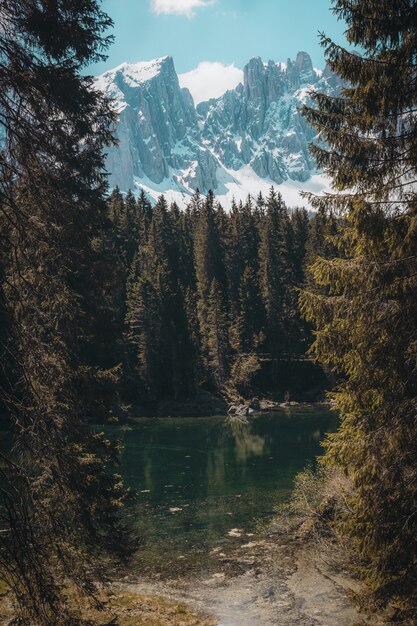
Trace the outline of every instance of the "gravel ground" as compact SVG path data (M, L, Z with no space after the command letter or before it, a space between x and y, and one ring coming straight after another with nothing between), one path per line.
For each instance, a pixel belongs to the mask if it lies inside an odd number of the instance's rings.
M207 578L202 578L156 581L139 580L126 583L121 586L136 593L162 595L173 601L181 601L196 609L214 617L219 626L355 626L368 623L358 613L350 598L351 592L359 587L339 566L332 565L329 559L325 557L322 546L298 537L296 531L267 536L264 540L244 542L226 554L218 549L213 551L209 557L217 562L216 571ZM372 626L377 626L377 622L373 619Z

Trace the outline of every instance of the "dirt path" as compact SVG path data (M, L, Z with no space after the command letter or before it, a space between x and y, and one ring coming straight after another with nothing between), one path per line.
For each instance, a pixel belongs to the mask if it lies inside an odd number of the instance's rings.
M349 598L349 590L355 588L355 583L343 571L337 571L322 558L321 549L298 539L294 534L285 536L271 537L264 540L244 543L228 554L214 551L210 557L218 560L218 570L208 578L190 580L166 581L137 581L122 586L133 592L162 595L172 600L183 602L202 612L210 614L218 620L218 626L352 626L364 623Z

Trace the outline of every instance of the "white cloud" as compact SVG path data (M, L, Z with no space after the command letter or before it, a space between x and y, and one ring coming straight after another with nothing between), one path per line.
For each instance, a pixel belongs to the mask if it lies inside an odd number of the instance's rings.
M243 71L235 66L234 64L228 65L218 62L211 62L203 61L195 69L183 74L179 75L180 85L189 89L193 97L196 104L210 99L219 97L225 93L228 89L233 89L241 82L243 82Z
M151 0L151 10L158 15L163 14L169 14L186 15L187 17L191 17L195 14L195 9L212 5L217 0Z

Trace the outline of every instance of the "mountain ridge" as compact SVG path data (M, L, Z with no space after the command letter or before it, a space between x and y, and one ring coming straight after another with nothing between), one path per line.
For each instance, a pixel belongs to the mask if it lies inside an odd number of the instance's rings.
M307 143L316 140L316 133L307 124L299 112L300 105L308 101L309 89L319 89L327 93L339 92L341 83L327 67L321 72L314 69L308 52L299 52L294 60L288 59L287 63L271 61L264 63L260 57L253 57L243 69L243 83L219 97L195 105L190 91L180 85L172 56L164 56L149 62L124 63L96 78L95 86L114 99L118 120L115 132L119 145L110 148L107 158L110 187L119 186L123 191L144 189L153 199L163 193L183 206L197 188L204 194L210 189L221 199L242 198L274 185L281 191L291 189L295 199L297 189L320 191L326 187L326 180L316 171Z

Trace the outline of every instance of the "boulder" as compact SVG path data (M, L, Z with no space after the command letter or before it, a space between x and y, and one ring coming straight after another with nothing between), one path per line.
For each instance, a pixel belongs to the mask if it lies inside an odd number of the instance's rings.
M243 404L236 407L236 412L235 414L239 416L247 416L253 413L254 412L252 408L248 405Z

